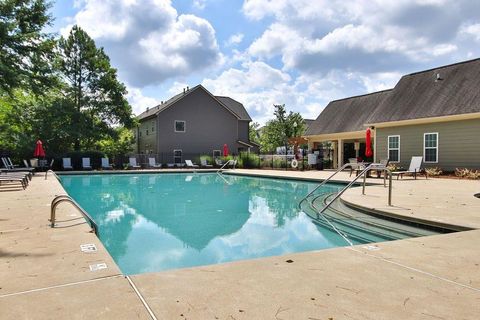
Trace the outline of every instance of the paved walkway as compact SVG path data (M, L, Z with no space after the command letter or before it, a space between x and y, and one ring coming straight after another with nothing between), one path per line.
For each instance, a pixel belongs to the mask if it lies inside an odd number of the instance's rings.
M388 242L367 246L348 247L164 272L136 275L132 279L158 319L477 319L480 312L480 256L478 252L480 229L449 234ZM120 319L148 319L149 315L141 301L100 242L74 210L63 204L58 212L59 228L48 228L49 204L55 194L63 193L61 186L53 177L46 180L37 175L26 191L0 192L0 319L81 319L85 318ZM417 180L394 181L395 190L394 205L406 211L390 208L394 212L407 216L478 229L478 208L472 193L480 183L455 180L448 181L429 179L428 182ZM348 201L386 211L385 206L381 206L383 186L367 186L367 195L363 196L354 189L344 198ZM294 172L251 170L235 170L239 173L259 174L324 179L328 172ZM94 253L82 253L79 245L93 243L99 250ZM91 272L89 266L105 262L107 269ZM451 218L447 213L461 211L462 211ZM348 174L342 174L342 179L349 179ZM383 182L371 178L371 182ZM422 204L415 205L420 198ZM403 194L409 190L412 195Z

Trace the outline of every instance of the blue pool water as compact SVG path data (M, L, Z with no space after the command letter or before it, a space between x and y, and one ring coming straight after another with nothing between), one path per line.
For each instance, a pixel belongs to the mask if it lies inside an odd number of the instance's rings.
M64 175L60 177L65 190L92 216L99 226L99 237L125 275L203 265L289 253L343 246L348 245L341 236L327 228L314 224L310 218L298 209L298 203L316 184L308 182L227 175L209 174L174 173L170 174L80 175ZM334 192L343 186L331 183L327 188Z

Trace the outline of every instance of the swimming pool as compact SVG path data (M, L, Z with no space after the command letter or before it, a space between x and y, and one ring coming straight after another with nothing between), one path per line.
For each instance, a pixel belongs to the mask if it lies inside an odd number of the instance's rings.
M64 175L60 176L63 187L93 218L99 226L99 237L124 274L133 274L204 265L305 251L344 246L348 245L344 238L326 225L316 223L298 208L298 202L317 185L311 182L226 175L211 173L164 173L160 174L120 174ZM327 193L337 192L344 185L328 184L322 189ZM364 236L354 239L353 243L365 243L380 239Z

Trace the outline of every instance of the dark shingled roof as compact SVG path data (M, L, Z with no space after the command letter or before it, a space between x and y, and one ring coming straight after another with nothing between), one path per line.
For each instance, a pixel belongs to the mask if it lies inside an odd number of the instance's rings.
M229 97L221 96L215 96L218 100L222 102L228 109L234 113L239 116L240 120L245 120L252 121L252 120L245 108L241 103Z
M185 93L182 92L178 94L158 105L145 111L136 117L140 120L148 118L155 115L173 104L198 88L201 88L211 95L211 93L200 84L196 86L191 88ZM219 96L214 96L223 106L229 110L234 114L241 120L246 120L250 121L252 120L243 105L239 102L229 97Z
M330 102L315 121L308 128L306 135L314 135L365 130L364 125L385 122L407 120L454 115L480 112L480 59L475 59L414 73L403 76L393 89L334 101Z
M313 123L311 123L306 132L305 135L313 135L357 131L364 130L364 125L374 111L383 100L390 94L391 90L386 90L369 94L342 99L330 102Z
M306 128L304 129L308 129L315 120L316 119L304 119L305 124Z
M477 59L440 67L403 76L392 91L388 98L383 101L369 120L368 123L374 123L415 119L480 112L480 59ZM438 74L441 80L437 80L437 74Z

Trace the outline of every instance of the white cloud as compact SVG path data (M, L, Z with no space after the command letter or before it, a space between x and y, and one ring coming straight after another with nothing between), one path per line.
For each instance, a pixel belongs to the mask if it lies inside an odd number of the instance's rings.
M128 90L127 99L131 105L132 106L132 110L135 115L137 115L145 111L147 107L148 108L151 108L159 104L160 100L155 98L144 96L140 88L128 87Z
M223 59L218 46L214 29L208 21L193 15L178 15L177 11L173 8L170 0L147 0L143 1L131 0L81 0L75 4L80 7L72 22L77 24L87 31L91 37L95 39L98 45L103 46L112 59L113 63L119 70L119 75L132 85L139 87L152 84L158 84L169 78L188 75L222 63ZM71 29L71 24L61 30L63 35Z
M226 42L226 46L234 46L239 44L243 41L244 35L243 33L238 33L231 36L230 37Z
M205 9L206 5L206 0L193 0L193 7L199 10L201 10Z
M460 34L469 36L476 40L480 42L480 23L474 23L476 24L463 25L460 30Z
M339 69L362 72L389 72L393 70L414 68L426 62L433 61L440 57L458 60L466 56L467 51L458 44L457 31L464 22L479 17L480 3L465 0L450 2L443 0L370 1L365 2L325 0L312 1L308 0L257 0L243 2L243 12L249 19L258 20L267 18L272 19L272 23L250 46L248 51L254 58L269 59L279 56L284 64L284 69L312 73L318 72L322 73L334 69ZM462 34L478 35L477 25L473 24L463 29Z

